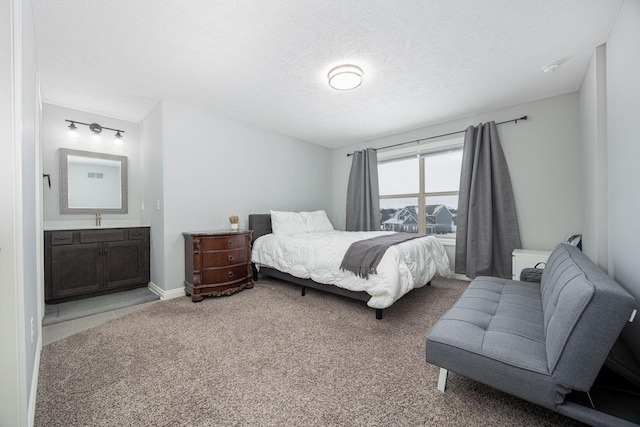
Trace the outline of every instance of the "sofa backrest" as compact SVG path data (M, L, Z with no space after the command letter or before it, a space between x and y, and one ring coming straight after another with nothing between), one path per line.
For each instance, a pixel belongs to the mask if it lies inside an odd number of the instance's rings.
M545 267L541 281L542 303L544 319L547 359L550 373L557 383L581 391L588 391L593 383L609 352L631 314L635 303L634 298L596 266L576 247L560 243L552 252Z

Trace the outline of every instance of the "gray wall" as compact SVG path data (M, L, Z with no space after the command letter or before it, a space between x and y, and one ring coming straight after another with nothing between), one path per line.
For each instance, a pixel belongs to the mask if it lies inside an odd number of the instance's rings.
M639 187L640 183L640 169L637 164L640 157L640 145L638 141L640 134L640 82L637 71L640 67L640 2L635 0L626 0L607 41L606 60L607 85L608 185L608 209L610 270L615 280L627 289L640 303L640 281L638 273L638 262L640 227L638 216L640 209ZM625 335L637 358L640 359L640 318L636 318L635 322L627 327Z
M344 228L345 221L346 187L352 159L345 154L364 147L378 147L461 130L468 126L492 120L498 122L528 115L529 120L499 126L498 131L510 171L523 248L537 250L551 250L556 244L565 240L568 235L581 232L581 209L580 154L577 92L502 109L394 135L334 150L333 159L332 214L336 227ZM450 258L453 251L449 248Z
M163 101L162 106L162 156L163 196L161 202L164 218L164 279L158 285L165 290L182 288L184 279L184 242L181 232L218 229L229 230L228 216L240 215L240 227L246 227L249 213L267 213L271 210L303 210L328 209L330 202L331 180L331 154L329 149L223 118L201 106Z
M95 224L95 215L60 215L59 204L60 177L59 172L59 147L94 152L128 156L128 214L114 214L102 215L103 224L113 220L139 220L141 216L141 195L142 187L140 173L139 124L128 121L55 105L44 103L43 108L42 139L43 172L51 174L52 188L44 187L44 220L48 222L65 221L84 221L88 227ZM98 142L91 141L91 133L88 127L83 125L78 125L78 136L74 138L68 136L68 123L64 119L76 120L86 123L97 122L103 126L125 130L122 146L113 144L114 132L106 130L102 131L102 140Z

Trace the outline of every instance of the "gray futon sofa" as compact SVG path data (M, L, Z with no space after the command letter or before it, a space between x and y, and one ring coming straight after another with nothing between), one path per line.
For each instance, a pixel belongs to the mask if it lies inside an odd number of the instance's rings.
M595 412L585 407L565 400L565 396L572 390L588 392L622 329L634 310L634 298L596 266L578 248L561 243L551 254L544 270L541 283L520 282L492 277L479 277L472 281L457 302L428 332L426 346L426 361L441 367L438 388L444 392L447 369L503 391L593 425L607 425L620 419Z

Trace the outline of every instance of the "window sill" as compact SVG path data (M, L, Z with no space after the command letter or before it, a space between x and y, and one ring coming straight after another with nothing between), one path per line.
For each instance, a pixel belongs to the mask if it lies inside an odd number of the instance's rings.
M442 244L444 246L453 246L455 247L456 240L452 238L442 238L436 237Z

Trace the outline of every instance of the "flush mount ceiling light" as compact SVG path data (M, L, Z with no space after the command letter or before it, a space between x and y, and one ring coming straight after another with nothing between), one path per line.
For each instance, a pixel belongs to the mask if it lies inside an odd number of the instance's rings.
M353 89L357 87L362 83L363 77L363 71L360 67L348 64L335 67L328 72L328 82L331 87L335 89L344 91Z
M114 143L118 145L122 144L123 135L122 135L125 131L117 129L102 126L97 123L85 123L76 121L68 120L64 121L71 123L68 127L68 132L69 136L74 136L74 137L78 135L78 129L76 124L80 125L84 125L89 127L93 134L91 139L97 142L101 140L100 136L103 130L110 130L116 132L115 134Z

